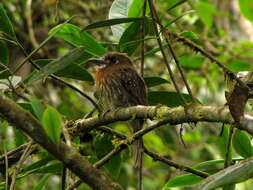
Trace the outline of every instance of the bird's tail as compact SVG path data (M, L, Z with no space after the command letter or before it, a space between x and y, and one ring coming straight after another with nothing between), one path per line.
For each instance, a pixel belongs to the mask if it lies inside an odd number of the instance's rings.
M137 190L142 190L142 164L143 146L143 140L144 139L140 138L139 139L135 141L133 145L134 145L134 157L135 167L137 171ZM133 131L134 133L142 129L144 121L139 119L137 120L138 119L131 121L131 124L133 128Z

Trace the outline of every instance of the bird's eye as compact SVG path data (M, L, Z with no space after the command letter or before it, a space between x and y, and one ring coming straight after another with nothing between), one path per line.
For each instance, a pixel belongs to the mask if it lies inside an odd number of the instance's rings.
M108 63L115 64L117 64L119 62L117 58L113 56L109 56L111 57L107 57L107 59L106 59Z

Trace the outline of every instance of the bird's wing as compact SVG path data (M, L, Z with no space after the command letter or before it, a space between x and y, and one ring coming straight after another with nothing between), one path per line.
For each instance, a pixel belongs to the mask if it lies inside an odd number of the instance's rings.
M142 77L132 68L123 68L119 73L121 76L121 84L124 88L126 93L127 93L129 98L130 98L130 102L132 102L132 105L146 105L148 104L147 99L147 91L145 83Z

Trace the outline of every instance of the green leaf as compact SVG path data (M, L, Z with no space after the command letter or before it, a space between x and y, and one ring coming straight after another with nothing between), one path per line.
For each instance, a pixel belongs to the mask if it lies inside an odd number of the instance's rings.
M175 18L170 21L169 22L169 23L164 26L166 28L170 26L171 24L175 23L182 18L187 15L196 12L192 10L189 11L184 13Z
M147 86L148 87L152 87L166 83L171 83L165 79L164 79L160 77L144 77L144 80Z
M131 0L114 0L110 8L108 18L109 16L109 19L123 18L127 18L128 16L128 12L131 2ZM111 29L114 36L116 40L118 42L125 30L125 26L124 24L120 24L118 25L111 26Z
M71 64L73 65L70 65L60 71L59 71L55 73L56 75L61 77L70 78L78 80L86 81L91 82L95 81L94 80L92 76L87 70L80 66L76 64Z
M249 158L229 167L218 172L214 174L203 180L199 189L204 190L209 190L213 189L227 185L239 183L247 180L248 179L252 178L253 174L253 162L252 158Z
M250 140L246 132L236 129L236 130L233 137L233 146L237 153L241 156L245 158L247 158L253 156L253 151Z
M84 48L82 47L80 48L76 48L68 52L68 53L61 57L51 62L44 67L37 73L32 76L28 83L30 84L36 81L48 76L49 75L61 70L65 68L80 58L83 52Z
M15 144L16 147L20 146L25 143L26 143L26 138L22 132L18 130L14 130Z
M175 92L163 91L151 91L149 92L148 93L148 99L149 105L154 105L161 104L166 105L170 107L175 107L177 106L182 105L180 99L179 95ZM186 102L191 102L191 99L189 95L187 94L183 94L184 99L185 97Z
M0 40L0 63L6 65L6 67L9 63L9 54L8 49L6 43L2 40ZM6 69L4 67L3 69L1 65L0 67L1 68L0 70Z
M249 63L245 61L237 59L235 59L231 61L227 66L228 68L235 72L244 71L250 71L251 69L251 63Z
M223 190L235 190L236 185L234 184L229 184L231 185L227 185L223 187Z
M131 17L137 17L142 15L142 12L143 8L144 0L132 0L130 6L128 10L128 15L129 19Z
M36 185L33 189L34 190L42 190L44 186L45 186L49 178L52 174L48 174L44 176L43 177L43 178L38 181Z
M36 116L40 121L42 118L43 113L45 109L44 105L36 98L32 96L29 96L28 99L30 100L32 108L33 109Z
M164 189L168 189L174 187L182 187L191 186L196 184L203 180L203 178L192 174L187 174L180 176L172 179L165 184L163 188Z
M170 11L175 8L186 2L188 0L181 0L177 2L170 7L167 11ZM170 3L171 3L171 2L170 1Z
M12 26L11 22L8 17L1 3L0 5L0 32L1 32L8 36L12 38L16 38L15 33Z
M216 11L215 7L211 4L207 2L206 2L201 1L196 4L196 9L200 17L204 23L208 28L211 28L213 23L214 13L215 15Z
M158 47L154 48L153 49L149 51L144 54L146 56L150 56L155 54L155 53L160 51L160 48ZM169 45L165 44L164 43L163 48L167 48L168 46Z
M55 144L58 144L60 140L61 130L61 126L62 122L61 120L61 116L58 111L54 108L50 106L49 105L43 114L42 119L42 123L45 130L47 134L50 138Z
M81 29L79 27L72 24L67 23L53 36L57 37L62 38L71 44L77 47L80 47L82 44L80 40L80 33ZM61 24L56 26L49 31L49 35L50 35L60 27L63 25Z
M129 18L119 18L111 19L95 22L89 25L82 29L83 30L87 30L103 27L117 25L119 24L132 22L137 21L143 20L143 18L141 17L133 17Z
M40 174L51 173L56 175L61 173L63 166L63 164L62 163L57 161L58 162L55 162L51 164L49 164L45 166L39 167L41 168L37 168L34 170L32 170L26 173L25 176L32 174Z
M65 68L55 73L54 74L61 77L71 78L73 79L85 81L93 82L94 80L92 76L86 69L81 66L78 65L73 62ZM53 61L55 60L49 59L39 59L41 60L36 60L35 63L42 67L43 67Z
M124 31L119 41L119 46L120 52L124 52L128 54L128 55L132 55L139 45L140 45L141 41L141 29L142 21L137 21L133 23ZM145 19L145 34L144 36L148 34L149 33L150 25L149 20L147 19ZM125 44L130 44L126 46ZM129 42L133 42L134 43L129 43Z
M36 115L33 109L31 104L30 103L26 103L20 102L22 103L16 103L24 109L28 111L34 116L36 117Z
M107 50L100 44L90 35L87 32L83 31L78 27L72 24L65 24L61 29L61 30L56 33L55 36L58 37L62 38L73 45L77 47L84 46L85 48L84 50L93 55L97 56L101 56L107 52ZM58 25L49 31L49 35L59 28L61 25L62 24Z
M185 68L192 69L197 69L201 68L202 65L204 61L204 58L201 56L195 55L197 56L185 56L187 55L180 57L179 60L180 64Z
M216 141L215 141L217 145L221 155L225 160L225 157L227 149L227 145L229 133L229 127L225 125L222 133L221 136L218 136ZM229 161L231 161L232 157L232 152L230 147L229 156Z
M21 173L25 173L28 172L33 171L40 168L45 166L46 165L51 161L55 159L51 156L49 155L47 155L47 156L29 165L24 167L23 169L22 167Z
M211 160L203 162L200 163L192 167L195 168L201 168L209 166L211 166L219 164L224 164L225 160L224 162L224 159L220 159L216 160ZM245 160L241 158L233 158L232 160L233 162Z
M112 135L106 134L100 134L98 135L97 135L94 141L94 145L96 153L97 158L100 159L102 158L112 150L113 150L114 146L112 143L113 138ZM107 171L116 179L119 176L121 168L121 158L120 154L116 154L118 155L113 156L111 160L107 163L104 166Z
M194 32L190 31L185 31L181 33L180 32L180 36L188 38L194 40L198 39L198 37Z
M245 18L246 18L250 21L252 22L253 18L253 1L251 0L239 0L239 4L241 12Z

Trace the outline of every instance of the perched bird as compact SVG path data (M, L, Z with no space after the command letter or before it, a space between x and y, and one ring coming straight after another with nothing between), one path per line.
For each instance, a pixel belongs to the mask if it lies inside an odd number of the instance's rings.
M109 52L100 59L94 59L90 61L98 64L98 68L96 70L96 90L100 99L105 105L107 109L113 110L117 108L133 106L138 105L147 105L147 91L145 83L142 77L136 71L131 60L127 55L123 53L113 52ZM135 141L134 147L135 166L138 170L138 178L139 184L137 189L141 189L141 178L143 143L142 138ZM138 131L142 128L144 120L140 119L135 119L129 122L129 123L134 133Z

